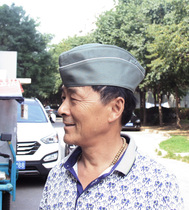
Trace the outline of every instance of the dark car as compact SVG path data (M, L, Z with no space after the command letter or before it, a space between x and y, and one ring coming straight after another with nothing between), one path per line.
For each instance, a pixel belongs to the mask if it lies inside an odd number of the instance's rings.
M123 126L122 125L122 130L134 130L139 131L141 126L141 122L139 118L134 114L136 113L133 113L130 121Z

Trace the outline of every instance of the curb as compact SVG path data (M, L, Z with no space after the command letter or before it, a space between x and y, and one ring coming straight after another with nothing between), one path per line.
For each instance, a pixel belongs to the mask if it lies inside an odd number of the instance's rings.
M169 138L172 136L168 133L165 132L167 131L162 131L151 129L147 129L145 128L140 130L148 133L161 134L166 137Z

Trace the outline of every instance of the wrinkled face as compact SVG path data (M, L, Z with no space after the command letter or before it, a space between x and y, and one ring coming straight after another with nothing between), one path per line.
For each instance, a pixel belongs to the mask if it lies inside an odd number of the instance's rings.
M100 93L96 92L89 86L83 87L71 87L69 88L63 87L62 98L62 103L58 111L63 117L63 123L65 124L64 128L65 132L64 141L69 144L73 144L83 146L89 146L93 144L96 139L103 136L109 129L108 118L111 109L109 105L104 105L100 100Z

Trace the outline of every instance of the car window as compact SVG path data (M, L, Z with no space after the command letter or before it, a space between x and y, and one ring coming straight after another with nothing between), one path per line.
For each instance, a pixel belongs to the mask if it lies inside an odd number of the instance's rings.
M42 109L38 103L28 103L27 106L28 111L28 115L26 119L22 118L21 115L21 106L22 105L18 104L17 109L17 122L32 123L43 123L47 122L47 119Z

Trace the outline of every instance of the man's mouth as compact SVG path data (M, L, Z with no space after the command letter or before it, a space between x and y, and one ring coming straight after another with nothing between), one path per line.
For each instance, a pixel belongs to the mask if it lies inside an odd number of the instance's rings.
M64 122L64 125L67 127L75 126L75 124L73 123L68 123Z

